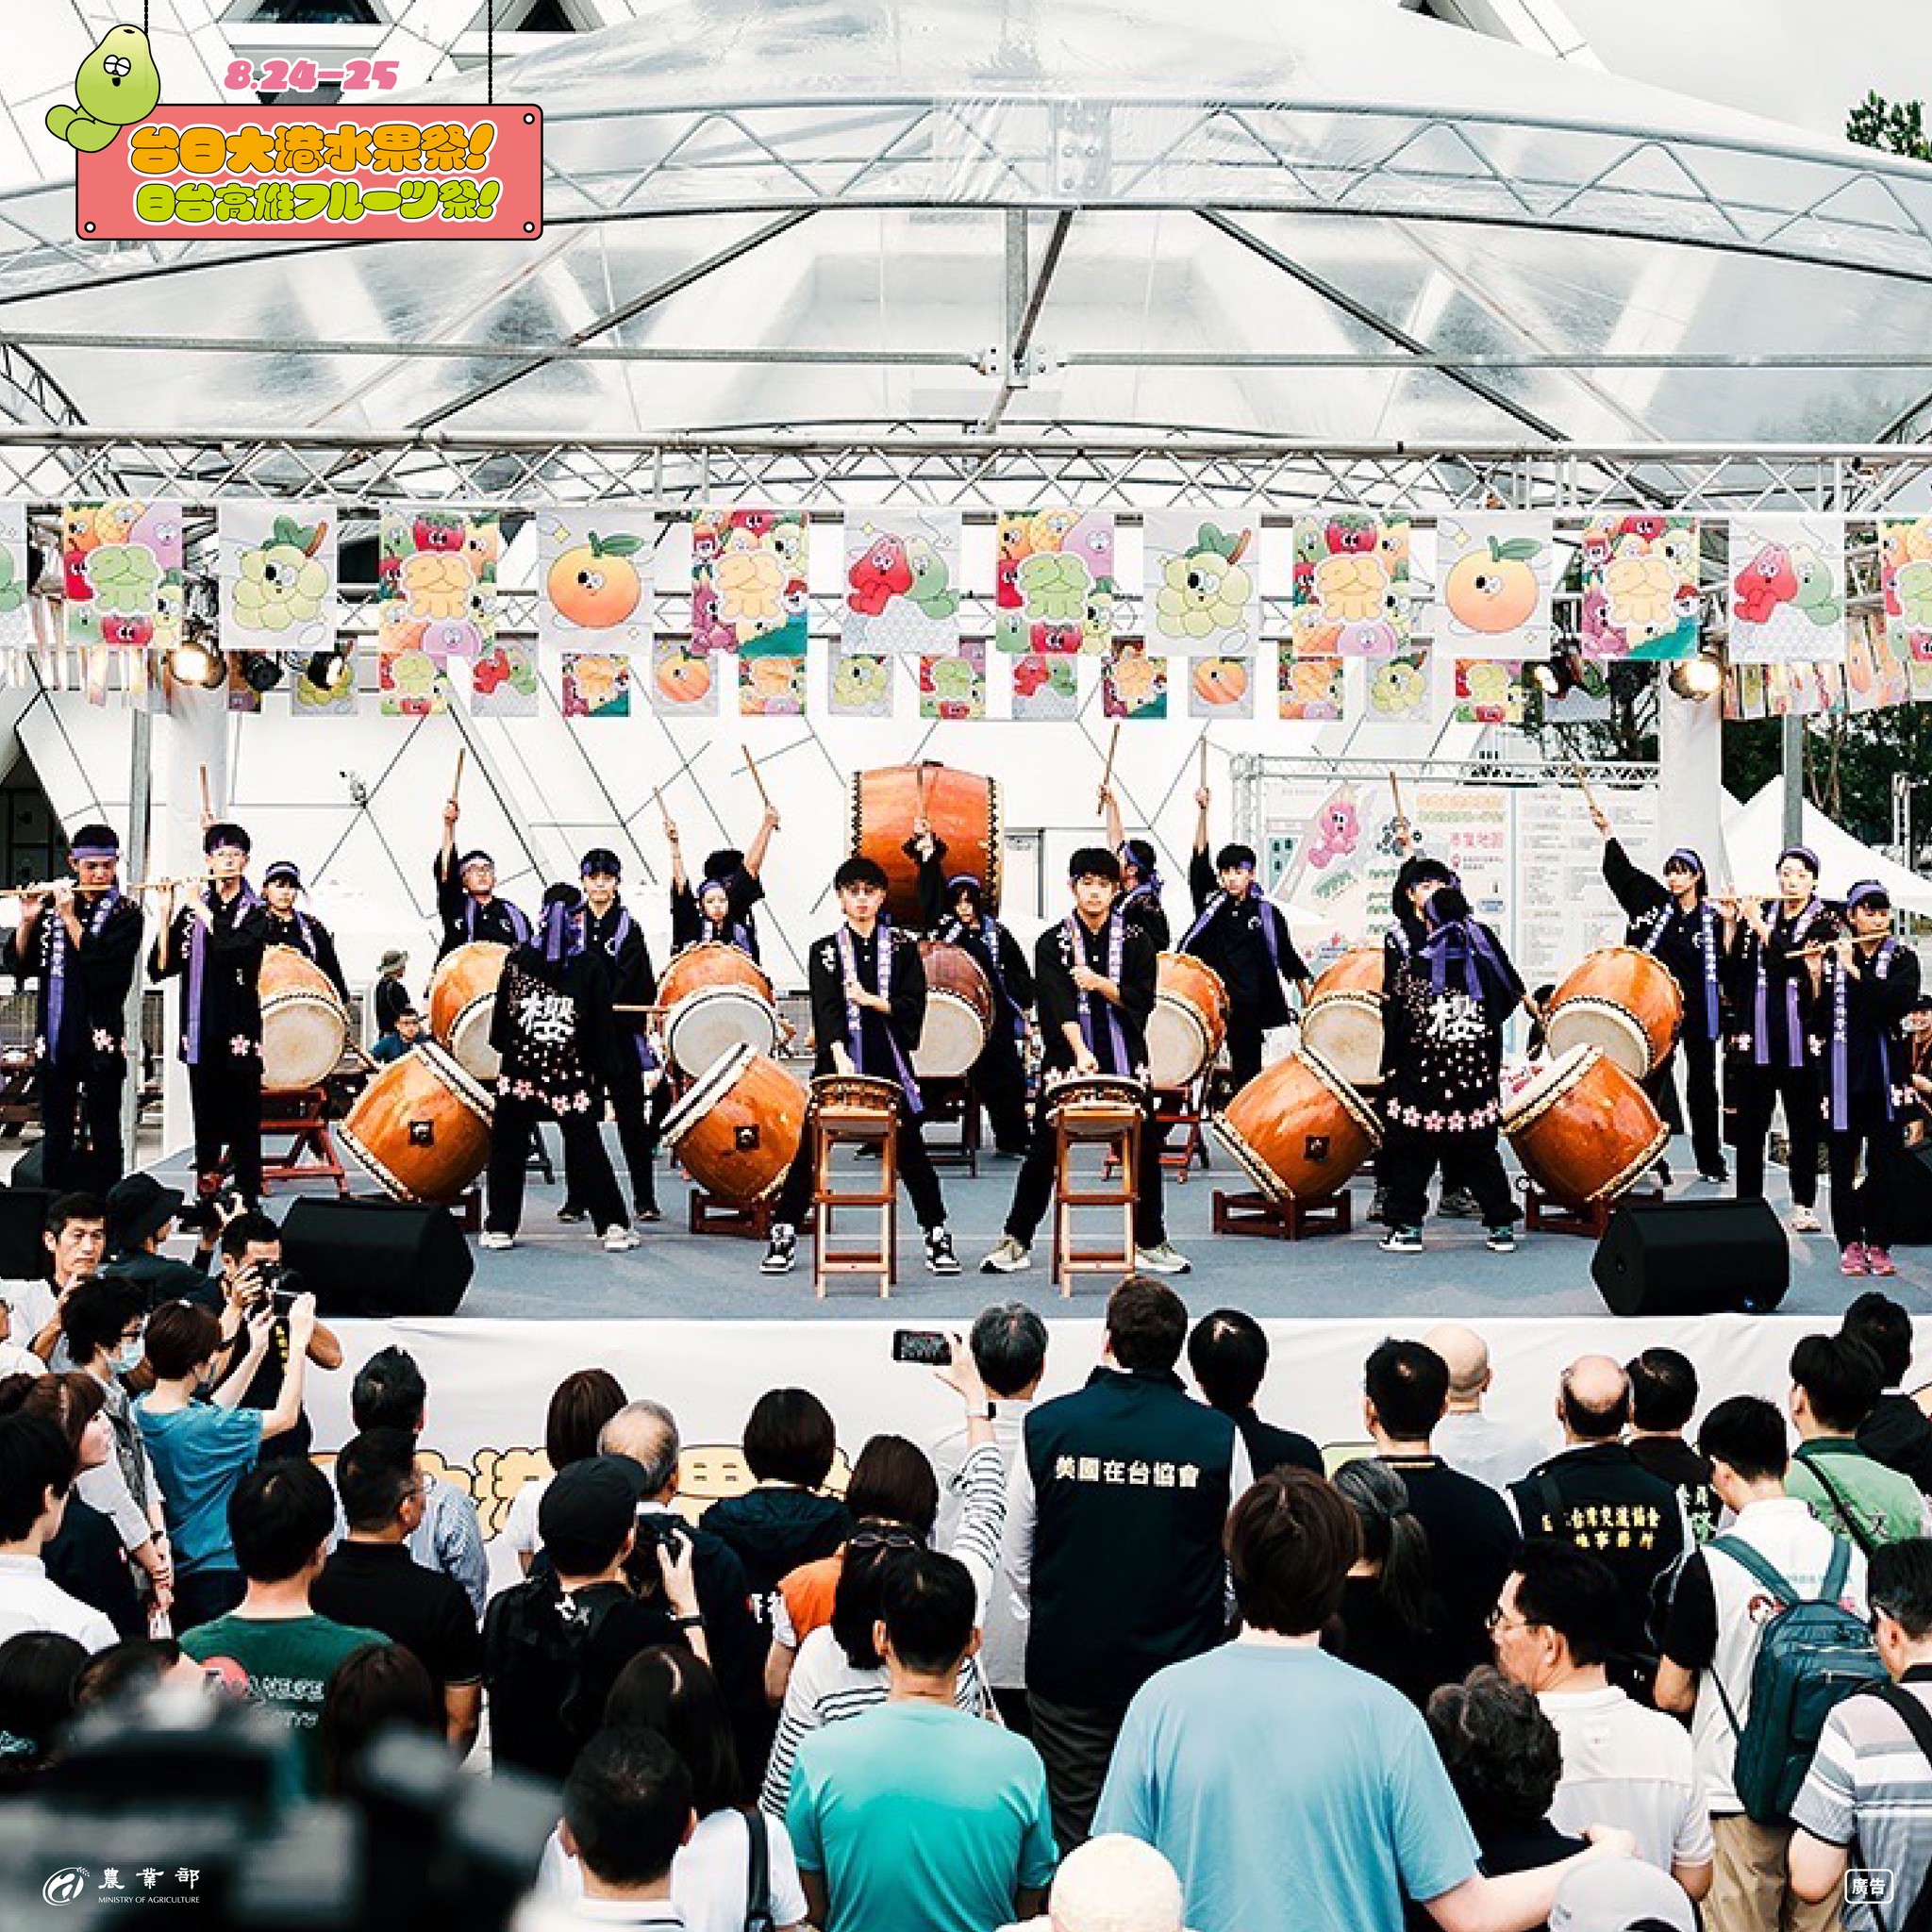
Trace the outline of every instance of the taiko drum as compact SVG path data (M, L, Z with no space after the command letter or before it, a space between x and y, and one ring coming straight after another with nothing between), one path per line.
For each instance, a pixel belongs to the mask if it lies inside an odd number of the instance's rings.
M1182 1091L1216 1061L1225 1036L1230 1001L1219 974L1193 956L1171 951L1158 955L1157 1000L1145 1029L1150 1079L1157 1091Z
M1613 946L1591 952L1560 982L1549 1003L1545 1035L1553 1060L1577 1046L1596 1045L1635 1079L1641 1080L1662 1064L1674 1043L1683 1017L1683 995L1674 975L1653 956L1631 946Z
M469 1074L480 1080L493 1079L499 1069L499 1057L490 1041L496 993L510 949L503 943L478 941L456 947L440 961L432 977L429 995L430 1029L433 1039L450 1052Z
M425 1040L384 1068L369 1082L337 1132L345 1150L394 1200L410 1203L444 1203L456 1200L485 1168L489 1158L493 1103L491 1093L441 1047Z
M664 1121L663 1136L693 1181L708 1194L724 1202L748 1206L776 1191L802 1143L808 1102L805 1088L774 1060L741 1043L718 1059L695 1083Z
M1615 1199L1635 1184L1664 1150L1670 1134L1657 1110L1637 1081L1598 1046L1575 1045L1507 1100L1501 1123L1524 1169L1545 1194L1574 1208Z
M924 1026L912 1061L914 1072L923 1076L940 1078L963 1076L973 1068L991 1037L996 1010L992 984L978 959L963 947L934 941L922 941L919 948L925 970L928 992Z
M915 821L924 816L946 848L942 864L947 878L969 875L980 881L987 911L997 913L1000 904L1003 836L1000 787L995 779L930 762L854 773L849 785L850 852L871 858L884 868L889 883L886 909L901 924L917 927L925 924L919 894L917 862L903 850Z
M1369 1107L1348 1082L1316 1052L1304 1047L1270 1066L1240 1091L1224 1111L1210 1117L1209 1126L1265 1198L1276 1205L1323 1199L1340 1191L1380 1145L1380 1129Z
M285 1091L315 1087L336 1069L348 1041L348 1018L332 982L315 962L294 947L275 945L264 949L258 977L262 1035L262 1078L265 1091Z

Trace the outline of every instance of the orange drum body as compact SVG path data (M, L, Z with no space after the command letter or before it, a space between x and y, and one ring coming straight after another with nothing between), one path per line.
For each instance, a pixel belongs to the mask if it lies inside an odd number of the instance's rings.
M931 762L853 774L849 791L851 854L872 858L885 870L889 882L886 910L900 924L915 927L925 924L918 892L917 864L902 850L922 812L947 848L942 865L947 877L969 874L981 881L987 911L996 913L1000 903L1003 834L1000 791L997 780Z
M391 1197L405 1203L455 1201L488 1164L493 1109L492 1095L443 1049L427 1040L385 1067L369 1083L338 1130L342 1145Z
M742 1044L756 1054L769 1055L777 1043L778 1026L771 982L757 961L740 948L714 941L685 947L671 959L659 981L658 1003L665 1011L665 1048L673 1063L685 1074L702 1074L735 1047Z
M808 1098L800 1083L774 1060L741 1043L729 1050L700 1076L665 1120L662 1134L694 1182L716 1199L747 1206L776 1192L802 1142Z
M977 959L963 947L924 940L919 948L926 974L928 996L922 1036L911 1061L915 1074L924 1077L960 1077L969 1073L990 1040L994 1018L994 997L991 981Z
M1340 1191L1380 1144L1381 1133L1372 1112L1353 1088L1320 1056L1306 1047L1269 1067L1241 1090L1223 1113L1211 1117L1209 1126L1267 1200L1274 1203L1317 1201Z
M1164 1091L1181 1091L1215 1063L1224 1039L1229 1008L1228 996L1220 975L1194 956L1164 951L1158 956L1158 999L1146 1025L1148 1068L1153 1088Z
M262 1074L264 1090L283 1091L315 1087L334 1071L347 1043L348 1019L332 983L319 966L293 946L274 945L264 949L258 977L262 1028Z
M1632 947L1615 946L1590 953L1558 986L1549 1004L1546 1035L1552 1059L1558 1059L1575 1046L1596 1045L1635 1079L1641 1080L1662 1064L1674 1043L1683 1015L1682 993L1674 974L1651 955Z
M1302 1019L1302 1042L1353 1087L1374 1086L1380 1081L1384 1039L1382 998L1384 962L1380 947L1359 947L1342 954L1314 980Z
M496 992L510 948L499 942L473 941L454 949L437 966L430 985L429 1014L431 1034L475 1080L493 1080L499 1069L499 1056L489 1043Z
M1501 1124L1524 1170L1543 1192L1574 1208L1614 1199L1635 1184L1664 1150L1670 1135L1657 1109L1635 1079L1597 1046L1574 1046L1506 1101Z

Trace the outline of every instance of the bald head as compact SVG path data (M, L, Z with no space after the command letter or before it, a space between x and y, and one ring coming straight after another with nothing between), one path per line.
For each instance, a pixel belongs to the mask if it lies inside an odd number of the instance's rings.
M1175 1871L1160 1852L1138 1840L1120 1835L1106 1835L1089 1840L1066 1857L1053 1882L1047 1921L1052 1932L1182 1932L1182 1891Z
M647 1499L664 1498L675 1487L681 1443L675 1420L668 1409L649 1400L637 1400L626 1405L609 1418L599 1436L598 1447L601 1454L625 1457L643 1470L641 1495Z
M1424 1339L1424 1344L1441 1357L1449 1369L1449 1402L1452 1408L1476 1407L1491 1377L1487 1343L1477 1333L1460 1324L1443 1324L1429 1330Z
M1614 1441L1629 1423L1631 1391L1628 1376L1622 1365L1607 1356L1592 1355L1577 1358L1563 1372L1557 1410L1571 1440L1585 1441Z

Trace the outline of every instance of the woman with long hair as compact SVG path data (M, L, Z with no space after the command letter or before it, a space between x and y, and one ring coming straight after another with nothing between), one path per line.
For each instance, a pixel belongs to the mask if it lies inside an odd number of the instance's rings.
M1436 1687L1447 1678L1441 1644L1441 1608L1435 1588L1432 1557L1425 1529L1413 1511L1403 1478L1377 1459L1359 1459L1341 1468L1334 1484L1354 1507L1361 1529L1362 1555L1347 1574L1332 1647L1349 1663L1386 1681L1422 1708Z

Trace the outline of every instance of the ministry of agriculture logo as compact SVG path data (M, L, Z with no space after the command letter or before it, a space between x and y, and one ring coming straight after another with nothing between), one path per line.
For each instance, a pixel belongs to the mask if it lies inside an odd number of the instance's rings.
M42 1890L43 1902L51 1906L60 1906L74 1902L84 1894L89 1881L89 1875L85 1868L68 1867L56 1872L46 1880Z

